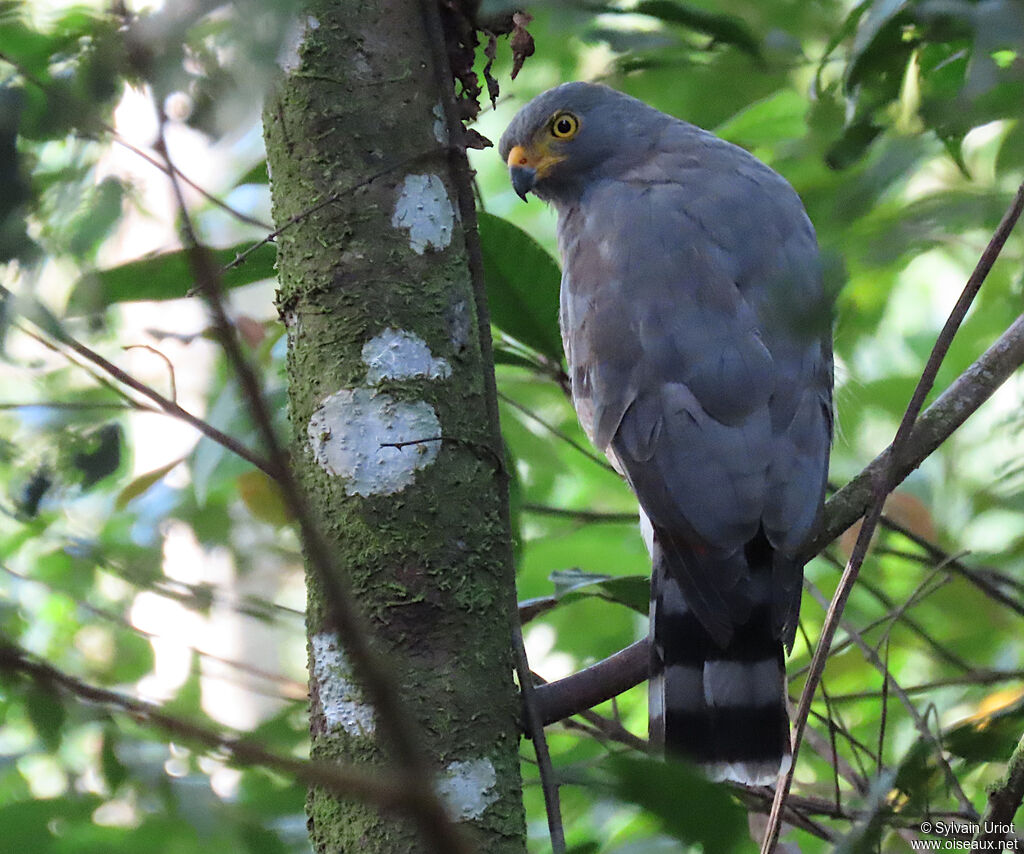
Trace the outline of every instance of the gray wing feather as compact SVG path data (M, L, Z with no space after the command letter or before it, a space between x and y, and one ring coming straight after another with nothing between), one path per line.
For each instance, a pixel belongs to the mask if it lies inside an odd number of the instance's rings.
M814 234L797 196L782 178L739 149L683 123L673 123L654 146L651 156L628 173L594 183L576 208L562 213L559 237L564 260L561 321L576 405L586 430L599 448L613 450L655 526L711 548L717 568L684 585L703 602L703 622L718 624L738 613L733 602L742 562L730 559L763 527L777 554L775 570L780 595L776 623L788 633L802 572L792 557L814 524L823 493L831 431L831 358Z

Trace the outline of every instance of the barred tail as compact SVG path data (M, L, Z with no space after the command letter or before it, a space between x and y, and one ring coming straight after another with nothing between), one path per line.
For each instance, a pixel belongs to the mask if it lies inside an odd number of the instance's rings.
M653 743L668 753L683 756L700 765L711 779L735 781L751 785L769 785L790 768L791 754L782 643L772 630L770 571L753 572L751 582L752 606L748 620L734 629L730 642L723 648L716 643L688 607L678 584L667 569L665 556L656 548L652 580L651 621L650 735Z

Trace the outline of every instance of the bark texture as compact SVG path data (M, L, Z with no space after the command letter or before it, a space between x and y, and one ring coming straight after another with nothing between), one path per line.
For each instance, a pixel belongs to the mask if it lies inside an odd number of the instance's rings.
M446 152L447 131L418 0L319 0L304 7L296 55L285 62L285 79L266 105L264 121L276 224L280 226L342 190L380 175L288 227L277 240L281 314L289 333L289 377L294 465L326 535L348 572L378 650L389 663L418 722L443 795L486 852L525 852L518 746L518 708L510 654L508 530L497 460L488 423L485 373L470 274ZM359 763L380 763L387 753L333 633L332 617L314 577L310 577L308 607L313 755ZM418 852L424 846L408 822L313 789L308 802L310 832L317 852Z

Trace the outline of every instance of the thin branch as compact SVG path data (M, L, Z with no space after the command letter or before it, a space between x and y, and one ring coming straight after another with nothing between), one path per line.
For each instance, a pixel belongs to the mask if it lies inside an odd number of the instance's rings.
M1024 314L1021 314L990 347L933 402L917 422L903 452L893 468L893 474L901 482L951 436L1024 362ZM864 514L873 494L873 484L882 470L889 467L892 454L891 444L827 502L822 526L802 550L802 557L812 557L838 537Z
M956 573L975 586L986 595L1010 609L1020 616L1024 616L1024 604L1009 596L1000 589L993 579L1001 580L1004 584L1020 589L1020 583L993 569L972 568L963 563L956 555L951 555L927 539L890 518L883 516L880 524L890 530L906 538L927 552L929 558L934 562L940 563L950 571Z
M647 678L649 666L648 641L644 639L636 642L610 657L570 676L538 687L536 692L540 712L545 725L553 723L600 704L628 690Z
M36 408L72 411L112 410L135 411L141 410L146 411L155 411L148 407L113 401L108 402L94 401L41 401L37 402L0 402L0 411Z
M177 177L207 200L241 222L266 230L271 229L271 225L238 210L206 190L178 169L175 173ZM121 137L113 127L103 124L103 129L110 134L113 141L135 154L168 175L168 167L153 156ZM93 137L81 135L88 140Z
M470 854L469 844L463 832L453 822L433 787L422 785L432 775L419 743L418 728L383 660L370 646L366 629L349 590L348 577L327 544L291 468L287 454L278 437L256 373L246 357L226 311L222 295L221 273L208 248L198 240L164 137L166 119L161 110L158 149L167 164L181 224L184 249L192 276L210 311L216 336L237 378L252 420L265 448L272 477L277 480L283 500L300 528L309 566L317 574L334 627L356 674L377 714L379 724L405 778L423 790L414 816L420 831L436 850L458 854Z
M58 342L86 360L92 363L119 382L150 400L165 413L186 422L204 435L246 460L272 478L276 475L269 462L251 450L235 438L221 431L189 412L173 401L160 394L154 389L131 376L126 372L61 329L47 332Z
M873 647L867 643L847 620L840 618L840 625L854 641L868 662L877 669L913 720L920 735L927 741L932 743L938 763L943 770L950 786L960 803L961 809L966 813L976 815L973 806L964 792L943 753L943 749L938 737L928 726L925 717L921 715ZM807 589L823 609L829 610L831 604L825 595L813 585L808 585Z
M948 576L935 587L925 588L920 585L905 602L897 604L876 585L866 579L860 579L860 584L866 591L889 611L882 621L875 622L861 630L863 634L881 622L887 622L886 635L896 623L901 623L930 647L937 657L957 668L969 672L973 667L952 652L948 650L915 620L907 615L907 611L928 596L935 592L949 580ZM822 556L827 562L842 569L844 565L827 550ZM928 580L932 579L937 569L933 568ZM878 645L885 641L883 636Z
M176 176L210 202L242 222L264 229L269 229L271 226L234 208L205 189L180 171L176 171ZM114 127L100 121L97 126L104 132L110 135L113 142L125 148L163 172L168 174L168 167L153 156L123 138ZM47 83L35 76L7 54L0 52L0 59L15 68L22 77L40 90L47 99L62 100L60 90L52 90ZM79 130L75 135L81 140L96 141L96 136Z
M958 429L1024 362L1024 315L1020 315L1006 330L919 418L892 473L896 479L903 479ZM625 691L647 678L648 665L647 642L643 640L584 670L538 689L538 699L545 722L554 722ZM888 467L892 454L891 447L886 449L826 503L819 531L802 550L802 557L809 559L820 552L862 516L872 497L872 485L879 471Z
M979 823L979 827L973 838L974 848L994 848L1001 851L1009 830L1011 832L1013 819L1024 798L1024 736L1021 737L1009 760L1007 770L1003 778L990 789L984 814Z
M434 156L438 153L435 148L401 160L331 194L303 210L287 218L283 224L271 231L264 237L236 255L234 259L222 268L220 272L226 272L244 263L251 254L266 245L275 241L284 231L315 213L342 199L356 190L368 185L380 178L429 156Z
M866 513L849 561L828 609L797 711L793 731L793 761L788 772L778 786L761 850L763 854L771 854L775 849L781 827L784 804L792 784L800 742L812 699L825 667L829 649L851 591L867 553L887 496L903 478L897 466L906 463L915 424L955 335L1024 208L1024 184L1022 184L975 268L938 336L900 424L886 460L872 475Z
M150 345L142 344L136 345L127 345L122 347L123 350L142 349L146 350L156 355L163 360L168 369L170 388L171 393L170 398L173 403L177 403L177 391L176 378L174 364L168 356L158 349Z
M568 435L534 413L517 401L502 392L497 392L500 400L524 414L547 430L553 435L565 442L604 469L614 472L615 470L608 461L584 446Z
M953 677L939 678L925 683L903 687L904 692L908 695L926 693L942 687L976 686L987 686L1004 682L1024 681L1024 670L977 670ZM880 691L864 691L833 695L832 702L849 702L880 697Z
M380 448L390 447L400 450L406 447L424 444L430 442L440 442L468 449L477 456L485 459L499 472L506 474L504 461L498 451L484 443L455 436L440 435L436 436L393 442L382 442L378 444Z
M433 791L420 780L408 781L380 769L364 770L321 761L299 759L274 753L250 740L228 736L214 730L166 713L157 705L86 683L34 658L24 650L5 641L0 644L0 672L20 673L42 686L59 690L84 702L110 707L128 714L135 720L161 729L177 739L228 753L235 764L246 766L262 766L276 770L308 785L323 786L343 798L355 798L385 809L400 809L410 814L423 808L424 792Z
M284 675L268 671L247 662L227 658L211 653L191 644L184 644L185 648L206 660L247 674L261 681L275 683L281 686L287 693L264 691L251 682L225 679L219 680L243 686L247 690L280 700L304 700L309 692L306 685ZM119 614L72 597L75 606L83 611L111 624L121 631L151 640L165 638L165 635L140 628ZM40 579L22 575L0 562L0 570L20 582L37 586L52 592L58 592L51 584ZM61 595L68 596L67 592L59 591Z
M522 511L538 515L563 517L584 522L607 523L617 524L621 523L638 524L638 514L634 512L628 512L620 513L556 507L531 503L525 503L521 505Z
M16 320L13 325L22 333L85 373L103 388L109 391L127 404L127 408L139 411L160 412L157 408L138 401L130 394L90 365L60 347L41 333L34 332L22 321ZM46 328L44 324L40 324L40 329Z

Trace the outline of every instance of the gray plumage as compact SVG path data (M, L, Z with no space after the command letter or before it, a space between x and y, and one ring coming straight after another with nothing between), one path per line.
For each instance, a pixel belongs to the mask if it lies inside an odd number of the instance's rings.
M783 178L740 148L602 85L570 83L545 92L523 107L500 140L502 158L524 152L511 166L515 181L556 206L563 270L560 320L575 406L585 431L627 477L654 529L652 620L680 626L679 637L693 634L674 616L692 615L710 638L701 666L677 683L703 682L705 698L697 713L707 717L740 671L722 661L743 660L755 681L765 679L763 661L781 660L780 643L793 644L803 572L796 553L815 525L823 498L832 428L832 370L829 305L823 293L815 234L797 195ZM741 768L743 757L697 757L719 775L764 782L785 758ZM654 677L690 654L663 650L667 635L652 625ZM673 738L654 731L657 708L670 694L685 705L686 688L652 688L652 737ZM565 112L578 121L578 130L569 139L557 139L551 123ZM749 651L754 635L763 635L764 655ZM744 689L753 706L764 706L757 689ZM725 724L712 721L706 725L724 739Z

